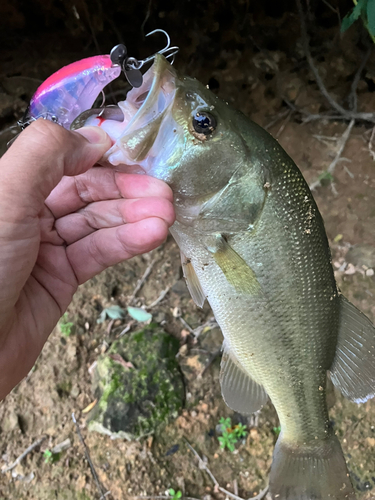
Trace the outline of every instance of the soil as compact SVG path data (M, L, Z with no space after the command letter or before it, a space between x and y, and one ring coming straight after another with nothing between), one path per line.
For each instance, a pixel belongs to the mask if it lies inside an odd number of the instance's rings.
M178 246L169 238L159 249L114 267L81 286L68 310L68 319L75 326L67 337L58 326L53 332L34 368L0 406L0 462L5 465L11 463L35 440L46 437L14 470L0 476L0 499L83 500L100 498L71 415L73 411L78 421L100 481L112 499L165 495L167 488L179 489L184 496L213 500L225 498L198 463L186 441L202 456L222 487L244 498L252 498L266 485L278 426L277 416L270 402L258 415L245 419L228 409L221 398L219 380L221 333L218 328L206 328L197 339L189 330L212 321L212 313L207 303L201 311L194 304L183 281ZM295 14L287 12L276 18L263 13L258 17L251 43L231 26L225 25L214 45L216 54L201 43L205 36L214 40L218 26L213 22L201 32L189 31L189 44L183 44L183 34L174 28L169 30L173 42L184 46L174 63L183 72L196 77L273 134L297 164L308 182L312 183L326 170L336 154L339 140L348 123L323 119L304 123L300 114L287 107L285 99L308 112L325 113L329 107L320 93L302 54L299 36L299 21ZM186 402L177 419L159 429L155 434L136 441L116 440L87 430L88 407L94 400L89 369L100 355L104 353L128 324L134 332L139 326L128 318L97 324L102 309L115 305L126 306L138 281L153 259L152 271L136 296L135 306L152 304L166 288L170 288L165 298L152 309L153 319L181 342L177 361L184 375ZM375 246L375 164L370 142L372 129L364 123L356 123L334 173L334 184L325 181L313 193L324 219L331 248L336 277L342 292L374 322L375 318L375 280L362 245ZM17 35L14 47L6 46L1 55L0 86L1 152L16 129L8 129L21 114L27 100L40 82L64 64L95 53L93 42L84 48L63 32L48 31L23 38ZM375 400L359 405L349 403L337 392L330 414L335 430L339 436L360 500L375 499ZM330 91L340 102L344 101L363 52L363 35L354 30L340 39L337 25L333 22L315 25L313 45L318 68ZM247 424L249 432L234 453L220 450L216 429L220 417ZM371 112L375 109L374 77L369 69L364 69L358 87L359 110ZM43 453L67 439L70 445L53 464ZM353 245L358 245L356 258L348 263L346 257ZM375 67L374 52L365 68ZM151 15L164 19L153 7ZM278 45L270 43L277 36Z

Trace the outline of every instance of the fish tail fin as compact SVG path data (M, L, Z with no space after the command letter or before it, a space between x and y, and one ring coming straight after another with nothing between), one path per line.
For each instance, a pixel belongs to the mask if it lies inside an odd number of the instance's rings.
M336 436L332 435L323 441L318 441L310 446L294 446L284 443L280 436L275 448L270 476L270 492L272 500L355 500L355 495L340 444Z

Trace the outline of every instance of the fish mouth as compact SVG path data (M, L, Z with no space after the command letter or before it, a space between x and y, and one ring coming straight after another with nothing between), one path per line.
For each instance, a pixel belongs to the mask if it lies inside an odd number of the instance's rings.
M117 104L125 116L122 123L106 120L101 126L111 137L113 145L103 158L114 166L125 165L139 165L146 171L144 164L155 142L164 118L173 104L176 92L177 73L164 56L157 54L153 66L144 74L142 85L138 88L133 88L127 95L126 100Z

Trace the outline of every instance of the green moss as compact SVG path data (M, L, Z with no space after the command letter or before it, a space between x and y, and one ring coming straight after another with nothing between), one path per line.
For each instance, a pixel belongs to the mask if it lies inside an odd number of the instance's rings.
M124 432L128 435L136 437L153 432L158 425L176 416L183 403L184 391L182 380L175 357L179 346L178 341L153 324L140 331L113 343L108 354L119 354L123 359L132 363L135 368L126 370L121 364L116 362L107 355L99 359L94 380L94 388L95 396L99 398L99 403L95 408L91 419L95 428L105 429L105 433L114 434Z

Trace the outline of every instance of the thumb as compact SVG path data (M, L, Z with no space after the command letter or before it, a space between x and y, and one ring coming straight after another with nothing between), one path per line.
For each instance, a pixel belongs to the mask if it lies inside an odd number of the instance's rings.
M89 127L73 132L47 120L39 119L32 123L17 139L1 159L0 180L0 199L2 205L7 204L11 207L14 215L30 217L36 216L40 211L46 198L64 175L71 176L81 174L93 166L111 146L111 141L108 135L98 127Z

